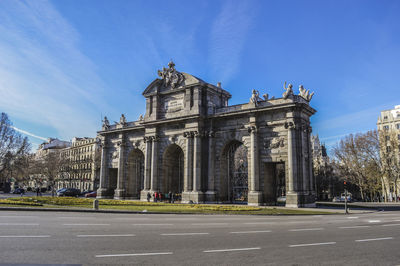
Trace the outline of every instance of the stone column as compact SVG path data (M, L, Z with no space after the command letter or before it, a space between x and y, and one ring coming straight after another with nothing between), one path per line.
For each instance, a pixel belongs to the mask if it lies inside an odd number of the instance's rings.
M315 196L316 190L315 192L315 187L313 171L313 160L311 143L311 139L312 127L310 126L308 127L307 138L308 157L308 162L309 178L309 182L310 194L314 196Z
M287 167L288 171L288 186L287 184L288 189L286 197L286 207L299 207L299 200L297 192L298 187L297 186L298 179L296 151L296 131L295 133L296 125L292 122L285 122L285 128L288 129L288 161L287 159L288 165Z
M117 199L122 199L124 198L126 193L125 170L125 145L123 137L122 137L117 144L119 147L119 151L118 170L118 174L117 187L115 191L114 198Z
M193 151L193 186L192 197L191 197L193 201L198 203L199 202L203 201L203 194L201 190L201 159L201 135L198 131L194 132Z
M247 128L250 134L250 167L249 176L250 186L250 190L248 193L248 205L260 205L261 203L262 198L262 194L259 190L259 164L258 157L257 134L257 126L253 125Z
M182 193L182 202L189 202L190 200L190 193L192 190L192 181L193 175L192 177L193 172L192 159L192 148L193 132L185 132L184 135L186 139L186 148L184 162L184 190Z
M101 142L101 162L100 177L100 181L99 188L97 191L97 198L108 198L109 194L108 188L109 184L107 166L108 166L107 157L107 150L106 139L104 138Z
M208 139L209 143L208 150L208 185L206 193L206 201L213 202L216 200L215 185L214 181L215 161L214 140L215 134L211 130L208 134Z
M144 164L144 172L143 189L140 194L140 199L143 201L147 201L147 193L148 193L150 189L151 171L151 137L143 137L143 141L145 142Z
M302 162L301 160L302 168L302 189L305 194L308 194L309 190L309 172L308 160L309 156L308 143L307 139L308 135L308 127L307 125L303 125L301 129L302 152Z
M151 178L150 176L151 182L151 188L150 188L153 192L158 190L158 146L158 138L155 136L153 136L152 139L151 162Z

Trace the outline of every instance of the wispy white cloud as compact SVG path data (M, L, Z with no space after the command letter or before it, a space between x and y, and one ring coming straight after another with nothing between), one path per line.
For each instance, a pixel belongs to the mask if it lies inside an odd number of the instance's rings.
M94 135L99 126L98 120L102 109L111 109L104 100L105 86L96 72L96 67L90 59L82 53L79 44L79 34L48 1L5 1L0 2L0 65L0 108L16 117L20 120L54 129L58 133L58 137L68 139L74 136L87 136Z
M248 1L228 1L224 3L221 11L217 16L212 26L209 47L209 58L211 69L220 80L226 83L239 69L242 51L247 35L252 23L252 10L249 5Z
M34 138L39 139L46 141L47 139L47 138L35 135L35 134L29 132L18 128L13 126L10 127L17 131L25 135L30 136Z

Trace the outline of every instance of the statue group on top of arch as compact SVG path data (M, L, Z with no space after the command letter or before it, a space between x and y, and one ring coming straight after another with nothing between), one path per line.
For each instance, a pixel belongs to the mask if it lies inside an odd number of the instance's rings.
M158 70L158 77L159 75L162 79L165 87L171 86L172 89L176 88L179 85L184 81L184 77L182 73L178 72L175 68L175 65L171 60L168 64L168 68L163 67L162 71L160 70Z

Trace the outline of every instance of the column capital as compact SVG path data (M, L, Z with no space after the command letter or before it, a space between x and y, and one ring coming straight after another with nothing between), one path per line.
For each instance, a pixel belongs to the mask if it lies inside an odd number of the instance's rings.
M143 140L145 143L150 142L151 142L152 138L151 140L151 137L147 136L145 136L144 135Z
M159 137L155 135L156 136L152 136L150 137L153 142L157 142L161 139Z
M187 131L183 133L184 137L189 138L193 138L194 136L194 131Z
M294 122L290 121L291 122L285 122L285 128L288 129L296 129L296 124Z
M253 125L249 126L248 125L248 129L247 127L249 133L257 133L257 129L258 130L257 126Z
M214 138L215 136L215 132L213 131L210 131L206 132L206 135L210 138Z

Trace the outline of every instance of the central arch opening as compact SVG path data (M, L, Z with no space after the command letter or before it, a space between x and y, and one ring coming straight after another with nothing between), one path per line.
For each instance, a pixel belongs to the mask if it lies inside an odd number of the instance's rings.
M164 153L163 158L163 177L161 189L161 193L167 193L171 192L179 196L183 190L184 180L183 182L184 160L184 154L182 149L176 144L171 144L173 145L168 146Z
M235 140L227 144L223 152L222 157L223 158L221 167L222 173L220 194L220 198L222 201L240 204L246 204L248 200L248 163L247 150L243 143Z

